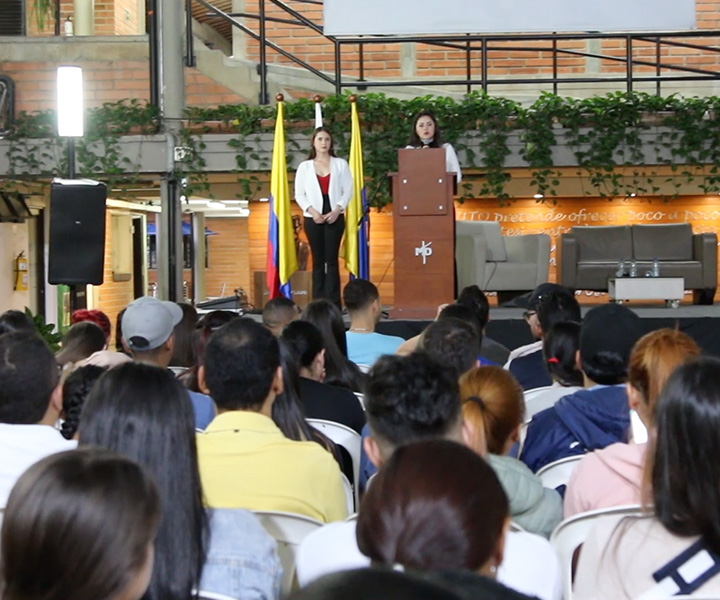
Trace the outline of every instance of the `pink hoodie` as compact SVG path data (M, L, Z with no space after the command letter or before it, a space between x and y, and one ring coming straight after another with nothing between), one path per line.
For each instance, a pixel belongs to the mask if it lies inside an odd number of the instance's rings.
M603 449L592 452L583 457L571 475L564 498L564 519L585 511L641 503L641 490L646 444L635 444L615 443Z

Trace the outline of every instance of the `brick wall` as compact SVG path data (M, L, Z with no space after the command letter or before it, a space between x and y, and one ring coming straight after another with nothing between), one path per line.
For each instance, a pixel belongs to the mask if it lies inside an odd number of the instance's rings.
M83 68L85 99L87 108L100 106L104 103L131 98L149 101L149 69L147 60L78 60L73 63ZM54 108L57 62L0 62L0 72L9 76L15 81L15 101L16 111L31 111ZM187 102L189 106L216 106L221 104L246 102L246 99L240 96L193 68L186 68Z

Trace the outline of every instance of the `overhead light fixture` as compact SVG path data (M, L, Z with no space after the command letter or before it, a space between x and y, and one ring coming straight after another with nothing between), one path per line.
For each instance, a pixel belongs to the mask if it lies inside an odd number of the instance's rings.
M535 199L543 199L544 197L544 195L539 193L535 193L533 197Z
M265 197L259 199L259 202L269 202L269 198Z

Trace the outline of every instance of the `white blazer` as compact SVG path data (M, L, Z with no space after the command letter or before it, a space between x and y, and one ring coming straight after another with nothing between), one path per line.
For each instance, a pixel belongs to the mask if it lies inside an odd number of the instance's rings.
M453 146L448 143L444 143L442 147L445 149L446 155L446 171L451 172L456 174L456 182L460 183L462 179L462 175L458 158ZM408 145L405 149L414 149L419 147Z
M295 200L302 210L304 216L311 217L309 210L310 206L322 214L323 202L322 194L315 169L313 159L302 162L298 167L295 178ZM330 172L329 195L331 208L340 207L344 212L353 194L353 181L347 161L341 158L331 157L330 164Z

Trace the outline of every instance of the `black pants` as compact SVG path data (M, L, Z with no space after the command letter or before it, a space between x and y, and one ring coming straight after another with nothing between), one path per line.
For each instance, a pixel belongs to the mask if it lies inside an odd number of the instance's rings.
M340 292L340 284L338 260L339 249L345 228L345 218L341 214L338 219L333 223L316 224L312 218L306 216L304 224L313 259L313 272L312 276L313 292L313 298L325 298L341 307Z

